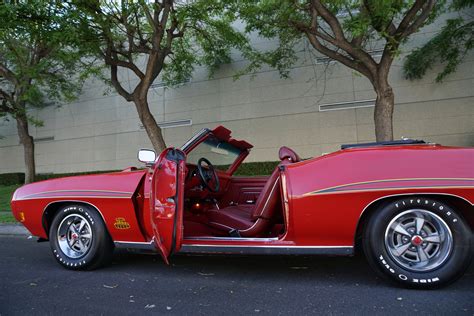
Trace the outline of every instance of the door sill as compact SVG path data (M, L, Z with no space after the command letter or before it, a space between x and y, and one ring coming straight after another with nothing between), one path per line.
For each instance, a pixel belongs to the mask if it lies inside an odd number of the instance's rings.
M141 242L121 241L115 241L114 243L117 248L135 249L148 250L152 250L156 251L156 248L154 244L153 240L149 242Z
M190 254L223 254L262 255L326 255L349 256L354 254L353 246L299 246L277 245L225 245L195 244L183 244L179 252L179 253Z
M267 242L276 241L280 239L278 237L266 238L257 238L235 237L220 237L204 236L202 237L189 237L183 238L183 243L187 242L188 241L194 243L194 242L219 241L242 241L244 242L248 241L255 242Z

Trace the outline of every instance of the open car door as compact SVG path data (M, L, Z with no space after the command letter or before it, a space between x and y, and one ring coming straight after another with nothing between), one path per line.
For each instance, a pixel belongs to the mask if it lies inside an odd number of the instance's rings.
M168 148L161 153L154 166L150 196L150 211L155 245L165 261L168 265L168 257L175 252L180 250L183 233L183 214L184 192L185 170L185 153L178 149L172 148Z

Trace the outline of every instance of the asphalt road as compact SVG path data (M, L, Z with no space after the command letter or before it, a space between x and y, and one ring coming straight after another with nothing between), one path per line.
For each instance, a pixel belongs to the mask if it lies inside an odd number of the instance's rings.
M0 236L0 315L23 315L62 314L83 315L148 313L159 314L294 314L402 314L413 313L419 315L429 314L474 315L474 264L465 276L450 287L434 291L407 290L394 287L374 275L363 258L289 257L267 257L179 256L172 258L172 266L166 266L157 256L132 254L122 251L116 254L112 266L91 272L73 272L60 267L53 258L47 243L37 243L24 237L12 237Z

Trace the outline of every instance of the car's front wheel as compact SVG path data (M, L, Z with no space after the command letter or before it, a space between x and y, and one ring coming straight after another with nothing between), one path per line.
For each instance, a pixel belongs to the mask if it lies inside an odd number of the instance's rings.
M363 248L370 265L384 276L406 287L428 289L440 287L448 284L459 278L469 266L472 255L472 233L468 225L458 212L441 201L421 196L415 196L395 200L386 204L374 213L367 223L363 238Z
M91 270L99 267L109 262L111 258L113 250L113 245L101 217L95 210L88 206L82 205L68 205L61 208L57 213L52 222L49 233L49 238L52 251L55 258L61 265L69 269L76 270Z

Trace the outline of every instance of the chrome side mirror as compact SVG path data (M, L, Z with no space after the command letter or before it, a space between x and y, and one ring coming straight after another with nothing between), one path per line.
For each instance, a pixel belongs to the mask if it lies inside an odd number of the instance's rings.
M147 149L140 149L138 152L138 160L146 164L152 164L155 162L156 158L156 154L153 150Z

